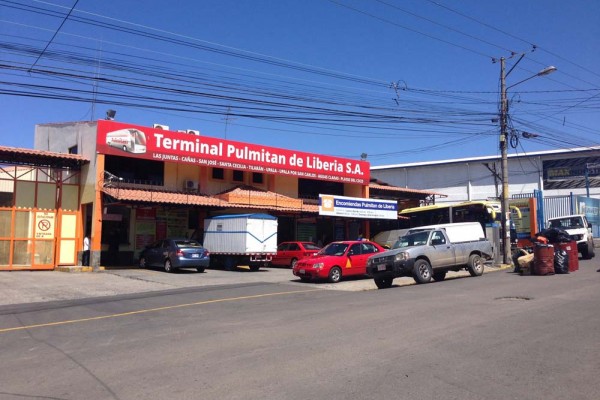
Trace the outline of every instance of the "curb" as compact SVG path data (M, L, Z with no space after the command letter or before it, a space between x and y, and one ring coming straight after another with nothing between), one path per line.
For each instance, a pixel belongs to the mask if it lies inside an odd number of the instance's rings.
M106 267L100 266L95 268L90 266L59 266L55 268L55 271L62 272L72 273L89 272L95 272L104 271Z

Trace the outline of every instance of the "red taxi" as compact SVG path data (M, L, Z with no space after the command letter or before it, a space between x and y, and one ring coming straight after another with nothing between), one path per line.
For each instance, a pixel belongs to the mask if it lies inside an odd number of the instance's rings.
M356 275L362 275L366 274L366 266L368 258L374 254L386 251L383 247L376 243L369 241L361 240L363 241L344 241L332 242L322 249L316 254L308 258L304 258L298 261L294 266L292 271L294 275L304 281L322 279L326 279L330 282L335 283L340 281L342 277Z

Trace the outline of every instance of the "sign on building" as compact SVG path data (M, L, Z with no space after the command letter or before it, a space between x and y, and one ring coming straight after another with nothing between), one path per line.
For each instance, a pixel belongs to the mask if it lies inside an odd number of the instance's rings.
M51 212L36 212L35 229L35 239L53 239L55 236L55 213Z
M356 198L350 197L319 194L319 215L356 218L373 219L398 219L398 206L396 201L373 199Z

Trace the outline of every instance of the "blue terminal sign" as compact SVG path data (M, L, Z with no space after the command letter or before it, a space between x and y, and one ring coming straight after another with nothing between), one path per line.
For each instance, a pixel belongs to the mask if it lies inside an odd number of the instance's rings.
M374 219L398 219L398 205L396 201L347 197L343 196L327 195L319 194L319 215L326 216L331 216L355 218Z

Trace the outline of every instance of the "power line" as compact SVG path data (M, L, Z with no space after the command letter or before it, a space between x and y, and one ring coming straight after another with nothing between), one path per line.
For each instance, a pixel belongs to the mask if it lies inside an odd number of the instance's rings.
M56 30L52 37L33 64L31 66L27 72L31 72L31 69L36 65L39 60L43 55L50 45L60 30L71 14L73 10L79 1L80 0L76 0L75 2L63 20L60 25Z

